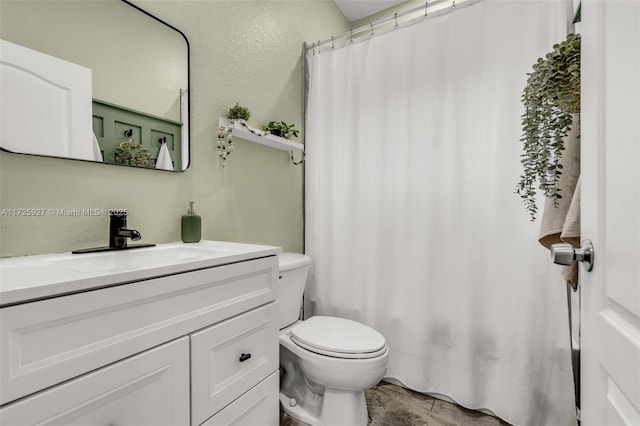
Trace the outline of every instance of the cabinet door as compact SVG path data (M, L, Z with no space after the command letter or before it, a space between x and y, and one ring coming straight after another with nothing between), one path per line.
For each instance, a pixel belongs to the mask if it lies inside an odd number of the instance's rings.
M275 372L238 399L226 407L216 415L212 417L202 424L202 426L220 426L224 425L245 426L278 426L279 422L279 381L278 372Z
M10 404L0 409L0 425L76 425L80 426L93 425L134 425L138 426L185 425L189 423L189 349L188 336L142 353L71 381Z
M278 332L276 324L277 304L271 303L267 305L218 324L191 335L191 351L192 425L198 425L240 396L278 369L279 361L279 347ZM273 409L277 411L278 403L276 402Z

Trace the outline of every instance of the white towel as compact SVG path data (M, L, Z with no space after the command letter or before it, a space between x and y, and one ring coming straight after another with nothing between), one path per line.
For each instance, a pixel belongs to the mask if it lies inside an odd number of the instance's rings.
M101 162L103 162L103 158L98 140L94 133L92 131L92 140L93 156L92 161Z
M558 184L562 198L558 200L558 206L554 207L551 199L546 199L540 227L539 241L543 246L550 248L552 244L564 242L572 244L575 248L580 246L580 231L579 227L580 219L580 187L579 183L580 171L580 151L579 134L580 124L579 115L575 114L573 118L572 128L564 140L565 149L560 160L563 166L562 173L559 179ZM577 262L563 268L562 274L568 284L575 290L578 284L578 273Z
M166 143L162 143L160 148L156 162L155 169L160 169L173 171L174 170L172 162L168 148Z

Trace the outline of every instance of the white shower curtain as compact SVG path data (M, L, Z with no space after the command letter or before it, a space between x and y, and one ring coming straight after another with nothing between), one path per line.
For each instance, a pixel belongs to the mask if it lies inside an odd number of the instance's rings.
M418 391L443 395L469 408L490 410L514 425L571 425L576 423L565 285L537 239L538 223L532 223L514 191L520 172L521 93L532 64L566 36L570 20L570 3L559 1L485 1L341 48L308 54L309 90L306 133L306 251L314 261L306 293L307 314L333 315L362 321L383 333L391 350L386 378Z

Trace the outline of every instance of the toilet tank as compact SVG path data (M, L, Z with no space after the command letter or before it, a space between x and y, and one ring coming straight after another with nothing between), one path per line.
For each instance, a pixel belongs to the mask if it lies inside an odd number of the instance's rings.
M279 329L282 329L292 324L298 320L302 306L303 296L307 277L311 261L310 257L302 254L292 253L282 253L278 255L279 259L279 283L278 287L279 299Z

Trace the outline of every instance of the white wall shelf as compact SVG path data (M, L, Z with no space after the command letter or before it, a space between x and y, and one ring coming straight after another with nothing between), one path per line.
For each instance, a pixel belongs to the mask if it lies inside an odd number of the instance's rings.
M284 138L269 134L261 136L265 132L246 126L238 126L237 123L233 130L232 135L233 137L237 137L247 141L261 144L285 151L303 151L305 147L301 144ZM219 122L220 127L226 126L230 124L230 120L220 117ZM250 128L253 132L249 130Z

